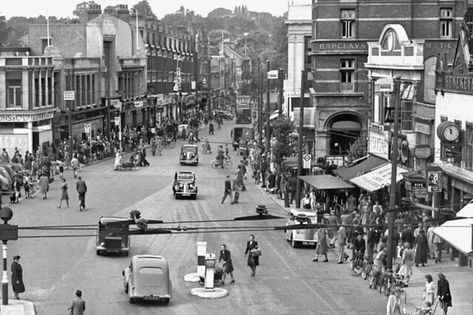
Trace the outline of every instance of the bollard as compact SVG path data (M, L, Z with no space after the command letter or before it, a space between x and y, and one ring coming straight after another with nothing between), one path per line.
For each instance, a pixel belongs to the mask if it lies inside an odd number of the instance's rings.
M216 262L216 258L215 254L207 254L205 257L205 277L204 290L207 292L213 292L214 290L214 275Z
M206 248L207 242L197 242L197 273L199 277L205 277L205 272L206 266L205 268L206 252Z

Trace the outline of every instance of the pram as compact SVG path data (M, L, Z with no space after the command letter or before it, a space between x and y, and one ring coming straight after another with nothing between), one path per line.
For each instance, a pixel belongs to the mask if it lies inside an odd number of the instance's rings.
M214 286L218 286L222 285L223 273L223 269L220 267L216 266L215 268L214 277ZM203 277L199 277L199 283L202 287L203 286L205 282L205 278Z

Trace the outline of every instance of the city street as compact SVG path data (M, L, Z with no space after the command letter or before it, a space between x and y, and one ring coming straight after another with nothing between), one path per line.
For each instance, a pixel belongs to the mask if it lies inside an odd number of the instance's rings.
M314 249L294 249L286 242L283 231L275 232L254 232L263 252L255 279L251 277L244 253L248 232L232 233L132 236L130 257L97 256L95 252L95 237L19 239L8 243L9 265L14 255L21 255L26 291L21 298L35 302L37 314L43 315L65 314L73 298L76 289L82 289L88 314L153 314L157 312L168 314L239 314L243 313L262 314L380 314L385 312L386 300L359 278L351 276L348 265L337 265L334 253L330 254L328 263L312 262ZM20 204L11 206L15 215L10 223L22 226L79 224L96 224L101 215L128 216L130 209L140 210L144 218L168 221L230 219L238 216L253 215L257 204L265 204L271 213L285 216L285 210L281 208L248 178L246 184L249 190L242 193L238 205L220 204L226 174L233 174L235 170L213 170L208 163L216 154L201 155L198 167L181 167L178 162L179 142L174 150L163 150L163 156L152 157L148 148L148 156L151 166L134 171L118 172L113 170L113 160L108 160L82 169L80 175L87 181L86 212L79 212L74 180L70 171L66 171L72 207L57 209L60 193L58 179L52 184L48 199L22 200ZM130 304L123 290L122 270L128 265L131 256L137 254L158 254L167 259L170 265L173 297L169 305ZM207 252L218 253L221 244L225 243L231 252L235 269L235 283L223 286L230 292L227 298L208 300L191 295L190 290L199 284L184 282L183 275L196 271L196 241L208 241ZM174 200L171 188L174 172L180 168L195 171L199 193L196 200ZM198 226L260 226L285 224L286 220L274 220L266 222L206 223ZM230 131L234 124L226 121L221 129L208 139L212 142L230 142ZM19 231L20 235L59 234L64 231ZM72 234L93 234L93 231L68 231ZM237 155L231 152L234 167L239 161ZM207 129L203 129L201 138L208 136ZM216 151L217 144L212 143L212 151Z

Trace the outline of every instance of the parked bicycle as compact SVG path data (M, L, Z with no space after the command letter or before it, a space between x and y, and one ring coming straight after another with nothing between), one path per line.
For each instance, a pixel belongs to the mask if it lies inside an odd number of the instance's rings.
M358 251L356 251L352 260L351 269L351 270L356 276L360 276L362 274L363 268L363 254Z

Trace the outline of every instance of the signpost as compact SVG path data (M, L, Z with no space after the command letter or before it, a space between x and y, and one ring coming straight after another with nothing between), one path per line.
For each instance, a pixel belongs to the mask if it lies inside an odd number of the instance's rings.
M73 103L75 100L75 90L65 90L64 93L63 98L64 96L64 101L69 103L68 110L68 120L69 140L69 153L71 158L72 158L73 148L73 144L72 123L72 107ZM72 63L72 73L72 77L74 77L74 63ZM73 85L69 86L73 88Z
M304 154L303 157L303 168L306 169L310 169L311 166L311 162L312 158L310 154Z

